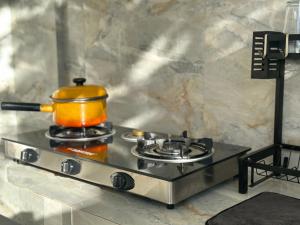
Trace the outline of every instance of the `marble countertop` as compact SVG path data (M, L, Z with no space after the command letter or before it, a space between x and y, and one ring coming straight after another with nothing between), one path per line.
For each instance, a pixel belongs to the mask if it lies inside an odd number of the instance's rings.
M52 173L31 167L18 164L4 157L3 152L0 155L0 214L11 218L21 224L73 225L86 224L105 224L110 225L115 224L130 225L139 224L148 225L152 224L165 225L183 225L181 224L199 225L204 224L206 220L221 211L254 195L263 191L271 191L288 195L300 198L300 189L298 184L270 179L262 184L250 189L248 194L242 195L238 193L238 183L236 179L230 180L213 188L198 194L182 202L176 206L174 210L170 210L166 209L165 205L145 198L126 193L122 193L103 187L102 188L72 179L60 176L56 176ZM25 126L23 130L31 130L34 128Z

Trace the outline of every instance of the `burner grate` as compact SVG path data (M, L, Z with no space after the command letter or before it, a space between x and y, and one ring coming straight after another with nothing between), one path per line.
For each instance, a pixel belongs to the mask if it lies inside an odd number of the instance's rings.
M165 162L176 163L186 163L198 161L203 160L212 156L214 152L212 146L212 139L207 138L199 139L192 139L184 137L177 138L173 138L173 139L169 137L168 139L146 139L146 138L139 140L137 146L134 146L131 151L133 155L139 158L148 160Z
M89 141L101 139L105 139L111 136L116 132L113 128L112 130L112 125L106 126L105 124L103 125L91 127L84 127L80 128L74 127L66 127L54 126L50 126L49 130L46 132L45 136L49 139L57 141L78 141L80 142L85 141Z

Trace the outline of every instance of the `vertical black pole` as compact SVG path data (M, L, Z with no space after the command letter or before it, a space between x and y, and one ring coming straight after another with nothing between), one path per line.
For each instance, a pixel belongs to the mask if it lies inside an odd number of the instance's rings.
M275 107L274 136L274 143L276 147L274 154L273 162L274 166L280 166L281 164L281 154L282 134L283 109L284 93L284 82L285 64L285 60L280 61L279 70L279 76L276 80L276 84L275 103Z

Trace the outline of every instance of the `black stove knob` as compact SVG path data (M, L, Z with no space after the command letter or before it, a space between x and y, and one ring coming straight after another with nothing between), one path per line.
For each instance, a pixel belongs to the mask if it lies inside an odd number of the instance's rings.
M112 173L111 178L112 186L117 189L120 190L130 190L134 188L135 184L133 178L129 175L125 173L121 172L117 172L113 174Z
M38 154L35 150L28 148L22 151L21 152L20 160L27 163L33 163L37 161L38 159Z
M75 175L79 173L81 168L81 166L79 162L71 159L68 159L64 161L61 164L61 172L66 174L69 175Z

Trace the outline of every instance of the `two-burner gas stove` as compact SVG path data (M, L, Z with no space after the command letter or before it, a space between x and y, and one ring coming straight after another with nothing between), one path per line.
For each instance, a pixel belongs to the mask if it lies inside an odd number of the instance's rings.
M149 198L167 204L167 208L173 208L175 204L197 193L207 189L238 174L238 158L251 149L246 147L225 144L215 143L209 138L195 139L188 137L186 132L178 136L174 136L158 133L145 132L118 126L113 127L109 122L105 126L85 129L70 128L64 129L52 125L49 130L41 130L4 137L5 151L6 156L26 165L30 165L99 185L107 186L121 191L125 191Z

